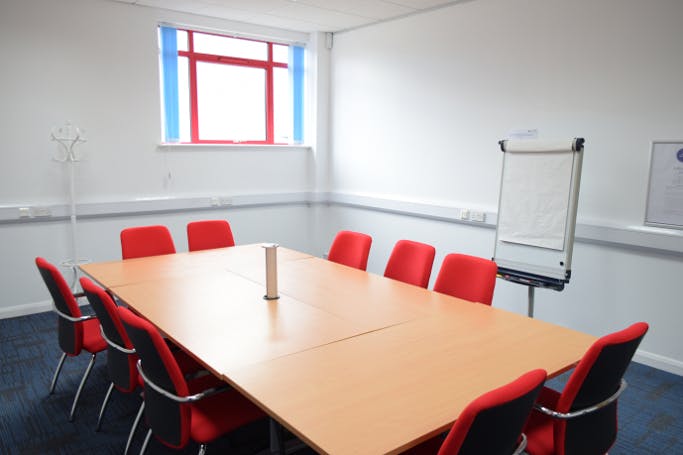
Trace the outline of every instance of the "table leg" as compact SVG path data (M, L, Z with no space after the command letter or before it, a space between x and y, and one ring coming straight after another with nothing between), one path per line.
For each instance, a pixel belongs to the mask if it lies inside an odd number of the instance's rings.
M270 439L270 451L271 455L285 455L285 450L283 428L277 421L272 418L269 419Z

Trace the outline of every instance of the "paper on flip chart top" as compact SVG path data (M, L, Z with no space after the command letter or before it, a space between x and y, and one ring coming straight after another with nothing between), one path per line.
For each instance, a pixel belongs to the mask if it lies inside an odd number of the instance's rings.
M565 237L572 172L573 153L571 146L553 144L548 152L538 148L528 151L506 151L506 163L503 178L500 206L505 208L499 213L498 228L500 241L552 249L562 251L565 246Z

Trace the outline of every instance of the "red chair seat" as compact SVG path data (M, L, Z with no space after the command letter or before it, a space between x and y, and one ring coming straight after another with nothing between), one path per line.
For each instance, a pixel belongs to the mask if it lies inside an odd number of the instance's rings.
M551 455L555 453L554 445L553 424L553 420L548 418L538 412L532 412L524 430L528 440L526 449L529 454L538 455ZM557 391L544 387L539 396L538 403L551 409L555 409L560 395Z
M225 387L228 385L212 374L209 373L194 379L188 381L188 386L189 394L194 394L199 393L210 388L219 387Z
M198 401L191 406L191 438L196 442L201 444L210 442L215 439L242 426L266 416L263 412L235 390L229 390L213 396L209 399Z
M106 341L102 338L98 319L90 319L83 322L83 349L91 353L97 353L106 349L107 345Z

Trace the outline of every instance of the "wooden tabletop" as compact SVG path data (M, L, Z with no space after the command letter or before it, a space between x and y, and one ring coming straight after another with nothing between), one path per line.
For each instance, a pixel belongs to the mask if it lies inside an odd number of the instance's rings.
M147 318L213 372L238 389L320 453L361 454L398 453L448 428L467 404L478 395L510 381L529 370L544 367L551 377L573 367L596 337L506 311L458 299L283 248L278 248L278 280L280 300L265 301L265 254L259 244L230 248L83 265L85 272Z
M161 330L216 374L225 377L237 367L269 360L361 334L369 330L366 323L354 323L283 294L278 300L264 300L265 286L228 271L196 274L163 281L145 282L113 287L113 293L151 321Z
M442 317L422 318L238 370L230 372L229 381L288 427L320 453L341 454L367 454L398 453L449 428L465 406L477 396L514 379L528 370L541 367L556 375L574 363L594 340L591 336L481 305L453 302L463 312ZM306 377L306 387L296 386Z
M251 244L242 246L173 254L86 264L80 265L80 269L94 280L107 288L141 282L170 279L208 271L223 270L229 270L237 272L241 270L253 271L258 270L265 281L265 274L263 267L265 256L264 250L260 244ZM281 247L278 250L278 264L312 257L311 255Z

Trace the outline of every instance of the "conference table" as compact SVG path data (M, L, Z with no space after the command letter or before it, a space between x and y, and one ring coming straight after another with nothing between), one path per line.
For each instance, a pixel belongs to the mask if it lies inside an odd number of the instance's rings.
M478 395L512 380L530 369L544 368L551 378L573 367L596 337L504 310L451 297L282 247L277 250L278 300L266 300L265 250L259 244L218 249L81 265L82 271L145 317L213 373L245 395L268 414L319 453L342 454L399 453L448 429L466 405Z

